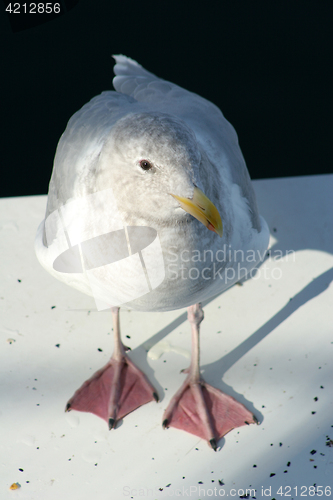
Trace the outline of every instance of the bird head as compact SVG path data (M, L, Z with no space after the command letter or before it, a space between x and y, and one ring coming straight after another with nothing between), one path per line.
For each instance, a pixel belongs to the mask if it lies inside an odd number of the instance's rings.
M120 119L112 129L102 151L98 176L101 189L108 187L112 187L120 211L123 215L130 214L136 218L136 223L139 224L143 221L147 224L163 226L193 222L192 216L217 235L222 236L223 229L221 217L217 208L199 186L205 173L202 168L200 148L194 134L182 120L164 113L152 112L146 113L131 113Z

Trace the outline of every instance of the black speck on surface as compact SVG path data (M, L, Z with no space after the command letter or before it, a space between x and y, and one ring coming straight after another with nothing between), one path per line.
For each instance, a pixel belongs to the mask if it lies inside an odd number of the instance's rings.
M164 363L166 363L166 360L164 360Z
M287 473L289 471L285 470L284 469L284 473Z
M270 446L273 446L273 443L271 443Z
M199 451L198 447L197 449L196 447L195 450Z
M94 466L97 466L98 464L99 463L95 463Z
M317 451L313 449L310 453L312 455L314 455Z
M36 406L40 406L40 404L36 404Z
M283 445L282 441L281 443L280 441L279 446L282 447Z
M166 485L167 488L171 486L171 483L167 484L169 485Z
M324 389L324 386L321 385L320 388L323 389Z
M290 460L287 464L288 468L291 464L291 463Z
M270 476L271 477L275 476L276 474L275 473L271 473Z
M273 228L273 232L277 232L277 229L275 228Z
M183 476L182 479L185 479L185 476Z
M258 466L255 464L254 463L253 468L256 468Z
M223 480L218 480L220 486L224 485L225 483L224 484Z
M317 413L314 411L311 412L312 416L313 415Z
M130 339L131 337L128 335L126 335L126 338Z
M317 465L314 465L315 470L317 467Z
M60 344L56 344L55 347L60 348Z
M55 309L57 307L55 306L51 306L51 309Z
M104 351L100 348L96 349L100 352L102 352Z
M17 279L18 282L21 283L21 279Z
M203 482L202 481L198 481L198 484L203 484Z
M262 408L265 408L265 405L262 405Z
M314 401L318 401L318 397L314 397Z
M327 436L326 437L326 446L331 447L333 447L333 440L329 438L331 437Z
M159 488L159 491L163 491L163 488Z
M17 469L21 472L23 472L25 470L22 468Z

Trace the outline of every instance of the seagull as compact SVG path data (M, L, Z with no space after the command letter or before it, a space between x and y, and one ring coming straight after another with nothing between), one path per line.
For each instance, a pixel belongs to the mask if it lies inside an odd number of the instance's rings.
M142 405L159 399L157 392L146 376L132 361L121 339L119 313L121 307L148 312L160 312L187 307L192 339L192 353L186 379L165 410L162 425L187 431L205 440L216 452L218 440L233 428L257 422L256 417L241 403L205 382L200 372L199 353L199 329L204 316L201 303L249 276L263 260L268 245L269 231L265 220L259 215L255 195L235 130L215 105L205 99L147 71L135 61L123 55L116 55L113 84L115 91L106 91L95 97L71 117L57 147L49 189L45 216L36 233L35 249L38 260L51 275L82 292L94 297L97 310L111 308L114 334L114 351L108 363L98 371L78 389L67 403L66 411L74 410L93 413L106 421L111 431L119 420Z

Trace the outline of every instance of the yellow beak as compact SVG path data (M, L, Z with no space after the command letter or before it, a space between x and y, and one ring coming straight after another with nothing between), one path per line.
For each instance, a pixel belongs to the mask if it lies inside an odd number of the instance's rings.
M179 201L181 208L193 216L209 229L217 233L221 238L223 233L223 226L221 218L219 212L215 206L205 195L198 187L194 187L194 193L192 199L181 197L170 193L173 197Z

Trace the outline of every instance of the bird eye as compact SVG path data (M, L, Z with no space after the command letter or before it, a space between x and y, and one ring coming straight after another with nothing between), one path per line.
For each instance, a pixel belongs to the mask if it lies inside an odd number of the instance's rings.
M139 163L140 167L144 170L146 171L152 169L152 165L149 161L145 160L141 160Z

